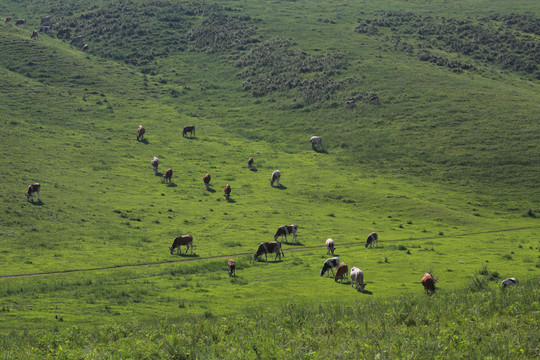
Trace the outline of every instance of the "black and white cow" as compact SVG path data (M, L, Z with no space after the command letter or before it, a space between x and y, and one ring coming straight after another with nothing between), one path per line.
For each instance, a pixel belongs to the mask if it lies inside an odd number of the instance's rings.
M34 193L37 193L37 200L40 201L39 199L40 191L40 183L34 183L30 185L29 184L28 188L26 196L27 196L27 200L28 202L31 198L33 202L33 197Z
M15 24L16 26L21 25L26 25L26 20L24 19L18 19Z
M51 17L50 16L46 16L41 18L41 21L40 25L42 25L46 23L49 23L51 21Z
M144 139L145 129L143 125L139 125L137 131L137 141L139 141L139 139Z
M180 247L182 246L186 246L186 254L191 246L191 254L193 254L193 239L192 235L182 235L175 238L171 247L170 248L170 253L173 254L175 247L177 250L177 254L182 252L181 251Z
M10 22L11 22L12 18L8 16L7 18L6 16L5 22L6 24Z
M319 150L322 150L323 147L322 142L322 138L318 136L312 136L310 139L310 143L312 147L312 149L315 149L316 146Z
M293 235L293 237L292 241L296 241L297 237L297 234L298 226L294 224L290 225L286 225L282 226L279 227L274 235L274 240L277 240L281 235L281 239L282 241L284 236L285 237L285 241L288 242L287 235Z
M340 260L339 256L331 258L330 258L326 260L320 273L321 278L323 276L325 272L328 272L328 277L329 275L329 270L333 271L332 272L332 276L334 276L334 273L333 268L337 268L340 264Z
M163 182L172 183L172 178L173 172L171 168L169 168L163 175Z
M151 159L151 164L156 175L158 174L159 160L158 158L154 156L152 160Z
M267 262L267 254L270 253L276 253L274 261L279 257L279 261L281 258L282 254L284 258L284 254L281 247L281 243L279 241L275 241L273 242L265 242L260 244L257 250L253 255L254 259L254 261L257 261L262 255L263 254L265 255L265 259Z
M224 188L224 196L227 201L229 200L231 191L231 188L229 184L226 184Z
M210 189L210 185L211 177L209 173L206 173L203 177L203 181L205 185L207 191L208 190Z
M41 26L39 32L46 33L50 33L51 31L51 26Z
M515 278L505 278L500 284L500 286L504 287L513 286L518 284L518 280Z
M253 157L250 157L248 160L248 168L251 169L252 169L254 161Z
M328 254L332 253L330 254L334 255L335 245L335 244L333 240L334 239L328 238L326 241L327 254Z
M376 244L378 247L378 234L375 232L373 232L369 234L365 244L366 249L368 246L372 247Z
M34 38L36 38L37 40L38 36L38 32L37 30L33 30L31 34L31 39Z
M277 186L279 186L279 181L281 176L281 172L279 170L275 170L272 174L270 181L271 186L273 186L274 182L277 182Z
M89 47L89 46L88 44L84 44L82 48L83 53L84 52L88 51Z
M182 133L183 137L187 137L186 136L188 132L190 133L190 137L195 136L195 126L193 125L189 125L191 126L185 126Z
M367 284L363 282L364 276L363 271L355 267L353 267L350 273L351 285L353 288L356 284L356 289L362 292L364 292L365 287Z

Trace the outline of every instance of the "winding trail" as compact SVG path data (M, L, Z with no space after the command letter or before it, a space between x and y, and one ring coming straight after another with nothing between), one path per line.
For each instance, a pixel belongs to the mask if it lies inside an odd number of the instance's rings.
M251 253L237 253L239 254L215 256L200 258L193 258L177 260L158 262L135 264L127 264L93 268L65 270L52 272L36 273L1 276L0 279L21 278L63 274L83 272L99 271L122 268L137 267L163 265L199 261L245 256L253 254ZM540 227L524 227L520 228L506 229L480 232L451 235L445 235L420 238L406 238L390 240L380 241L382 243L391 243L409 241L422 241L447 238L464 237L497 233L512 232L535 229L540 229ZM320 248L324 248L326 245L319 245L315 246L306 246L283 249L284 252L297 251ZM358 246L359 242L341 243L339 247L348 246Z

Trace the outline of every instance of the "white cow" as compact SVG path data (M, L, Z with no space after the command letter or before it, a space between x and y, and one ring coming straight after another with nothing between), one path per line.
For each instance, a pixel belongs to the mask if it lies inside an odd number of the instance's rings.
M355 267L353 267L350 273L351 285L353 288L356 283L356 289L361 291L363 293L366 285L363 280L364 278L362 270L359 269Z
M326 240L327 254L328 254L332 253L330 254L334 255L335 245L333 239L329 238Z
M156 175L158 174L159 159L158 158L154 156L151 162L151 164Z
M315 149L316 145L319 150L322 150L323 147L322 142L322 138L318 136L312 136L310 139L310 143L312 147L312 149Z
M272 174L270 181L271 186L273 186L274 182L277 182L277 186L279 186L279 182L281 175L280 171L279 170L275 170Z

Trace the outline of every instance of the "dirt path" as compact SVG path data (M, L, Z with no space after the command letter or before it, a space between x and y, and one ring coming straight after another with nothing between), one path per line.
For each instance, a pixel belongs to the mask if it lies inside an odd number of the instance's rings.
M62 274L105 270L123 268L161 265L199 261L245 256L253 254L251 253L240 253L238 254L217 256L200 258L193 258L169 261L137 264L128 264L82 269L75 269L41 273L20 274L18 275L0 276L0 279L20 278ZM409 241L422 241L447 238L464 237L488 234L496 233L511 232L535 229L539 229L540 227L522 227L524 228L505 229L463 234L438 236L419 238L397 239L393 240L379 241L382 243L391 243ZM320 248L324 248L324 245L320 246L306 246L283 249L284 252L306 250ZM358 242L340 244L340 247L347 246L359 246Z

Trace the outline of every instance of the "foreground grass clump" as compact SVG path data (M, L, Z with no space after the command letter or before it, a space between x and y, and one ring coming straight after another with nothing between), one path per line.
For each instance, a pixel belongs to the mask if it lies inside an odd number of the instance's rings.
M242 315L230 317L216 317L209 311L202 316L174 317L152 323L127 323L91 328L77 326L40 332L14 332L0 339L0 346L4 351L4 359L17 358L24 353L26 358L108 358L176 358L180 359L197 358L253 359L258 358L312 358L316 359L343 358L351 359L368 358L433 359L480 358L530 359L538 357L540 339L538 298L540 282L537 277L514 287L503 289L494 284L476 293L468 289L420 297L407 295L392 299L323 306L312 303L297 305L293 299L277 310L269 310L263 305L245 311Z

